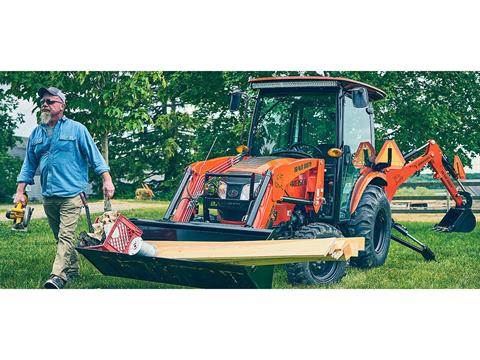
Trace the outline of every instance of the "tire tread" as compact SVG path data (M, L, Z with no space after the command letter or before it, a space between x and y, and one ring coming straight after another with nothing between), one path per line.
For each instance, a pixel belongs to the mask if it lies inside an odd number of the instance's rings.
M294 232L294 238L299 239L323 238L332 237L344 237L341 231L332 225L324 223L312 223L302 227ZM286 265L287 277L290 284L313 284L317 283L310 274L308 263L292 263ZM338 262L338 267L334 275L332 280L325 284L335 283L340 281L345 274L346 262L340 261Z
M352 216L348 228L348 232L350 236L361 237L365 237L365 250L360 252L358 257L351 259L351 265L362 268L368 268L380 266L385 262L387 256L390 243L391 221L391 212L389 203L384 190L380 187L375 185L368 185L364 192L356 210ZM375 253L373 234L376 216L380 207L384 207L387 217L386 242L384 250L380 255Z

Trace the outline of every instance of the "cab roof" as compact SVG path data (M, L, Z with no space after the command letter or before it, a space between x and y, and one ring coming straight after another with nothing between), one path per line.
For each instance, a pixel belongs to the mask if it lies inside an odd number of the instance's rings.
M317 76L290 76L288 77L275 77L251 79L249 82L253 88L272 88L297 87L310 87L333 86L339 85L346 89L349 89L361 86L367 89L370 99L375 100L383 99L387 94L383 91L370 85L354 80L344 78Z

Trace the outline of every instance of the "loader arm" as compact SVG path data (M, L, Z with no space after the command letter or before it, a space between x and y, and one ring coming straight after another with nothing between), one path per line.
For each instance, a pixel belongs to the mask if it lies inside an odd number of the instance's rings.
M223 172L238 162L243 158L244 154L243 153L236 156L224 157L201 162L194 163L188 168L180 185L164 216L164 220L172 220L178 222L186 222L190 221L192 216L196 213L197 199L202 194L205 180L205 175L208 171L217 172Z

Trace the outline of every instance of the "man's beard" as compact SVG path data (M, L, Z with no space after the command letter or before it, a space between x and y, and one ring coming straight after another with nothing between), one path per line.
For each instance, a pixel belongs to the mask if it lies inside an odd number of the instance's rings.
M52 117L50 112L41 112L41 122L44 124L48 124L51 120Z

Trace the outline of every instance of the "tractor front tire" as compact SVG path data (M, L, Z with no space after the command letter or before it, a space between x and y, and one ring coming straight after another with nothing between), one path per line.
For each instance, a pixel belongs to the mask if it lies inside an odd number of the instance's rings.
M327 285L339 282L342 279L346 272L347 263L344 261L322 261L318 262L291 263L286 265L287 277L289 283L294 285L299 284L314 284ZM293 238L298 239L309 239L320 238L343 237L342 233L338 229L331 225L323 223L313 223L300 228L294 232Z
M353 266L361 268L368 268L377 267L383 265L387 257L390 244L391 228L392 224L390 204L382 187L372 185L368 185L364 192L356 210L352 215L348 228L349 235L353 237L365 237L365 250L359 252L358 257L352 257L349 263Z

